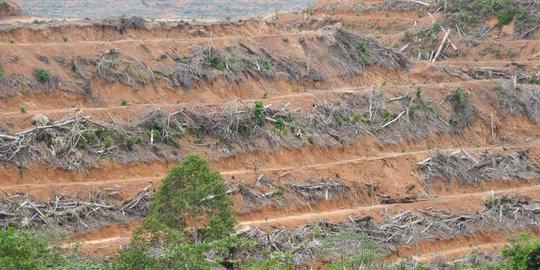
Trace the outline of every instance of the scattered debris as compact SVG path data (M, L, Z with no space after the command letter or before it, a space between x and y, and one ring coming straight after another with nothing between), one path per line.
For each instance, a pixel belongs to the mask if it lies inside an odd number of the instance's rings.
M487 151L483 152L476 158L465 150L461 149L450 153L435 153L429 158L418 163L419 168L424 173L423 180L425 182L436 179L450 180L456 179L463 183L474 184L480 184L485 181L513 179L532 179L540 177L540 169L529 163L527 159L527 151L512 150L499 154L493 154Z
M493 197L485 203L485 207L481 212L461 214L431 209L419 210L417 214L410 211L400 212L394 215L384 215L384 221L376 222L370 216L352 217L348 221L341 223L333 223L322 221L317 221L295 229L282 228L267 232L254 227L243 229L240 235L249 240L255 241L257 245L250 251L250 256L262 256L265 250L288 252L292 253L292 261L297 265L302 265L310 262L315 258L314 254L324 254L329 259L334 259L356 253L361 246L346 250L346 254L335 254L331 252L323 252L329 248L338 247L343 244L339 239L343 233L349 233L375 242L381 248L387 252L398 252L396 245L413 244L425 239L449 239L464 235L470 235L479 232L495 231L501 229L525 229L538 228L540 221L540 203L531 201L519 195L504 195ZM348 237L352 242L353 237Z
M0 227L4 230L9 227L28 228L38 227L44 225L65 229L72 232L79 232L88 231L99 228L105 225L121 221L131 221L140 219L146 215L151 198L150 188L146 187L138 192L134 197L124 202L120 202L113 198L114 194L106 194L99 192L85 200L68 199L60 195L49 201L41 202L35 201L31 199L26 195L16 194L0 199Z

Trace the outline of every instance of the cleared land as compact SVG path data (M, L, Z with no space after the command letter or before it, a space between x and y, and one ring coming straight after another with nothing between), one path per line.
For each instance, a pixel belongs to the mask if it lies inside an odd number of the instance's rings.
M448 21L451 13L434 1L427 6L413 1L318 1L301 13L280 13L272 19L223 22L150 22L138 18L36 23L14 17L0 24L0 184L2 198L0 225L25 223L28 228L46 223L72 231L74 241L85 240L83 252L92 256L109 254L129 240L130 232L139 225L154 190L168 170L189 153L200 153L225 177L241 229L248 227L249 237L294 253L297 264L309 263L307 249L297 248L295 240L315 237L314 228L370 231L370 236L387 249L389 261L413 255L425 261L441 256L447 260L458 258L476 248L489 253L497 252L514 231L538 230L540 190L540 55L539 28L517 20L498 26L494 16L487 18L483 28L468 29ZM19 1L46 15L55 15L37 9L50 6L45 2ZM68 215L54 207L60 202L72 213ZM538 16L534 3L527 10ZM36 207L16 208L25 202ZM164 8L148 0L150 7ZM489 204L495 197L501 205ZM234 15L251 11L230 11Z

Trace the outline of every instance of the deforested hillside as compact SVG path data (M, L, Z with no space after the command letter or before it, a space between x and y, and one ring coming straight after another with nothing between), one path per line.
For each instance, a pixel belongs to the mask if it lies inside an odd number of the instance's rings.
M519 0L431 1L333 1L319 0L294 11L274 11L265 18L188 21L153 19L131 16L69 20L17 17L0 21L0 238L0 264L8 269L70 268L138 269L469 269L533 269L537 266L540 206L540 42L540 5L534 1ZM36 254L28 261L8 243L19 243ZM26 15L47 17L47 13Z

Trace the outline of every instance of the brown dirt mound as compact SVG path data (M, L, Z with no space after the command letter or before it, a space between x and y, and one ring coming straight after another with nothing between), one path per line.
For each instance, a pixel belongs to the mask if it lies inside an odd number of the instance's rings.
M0 18L4 17L8 17L19 16L23 15L18 4L15 1L11 0L0 0Z

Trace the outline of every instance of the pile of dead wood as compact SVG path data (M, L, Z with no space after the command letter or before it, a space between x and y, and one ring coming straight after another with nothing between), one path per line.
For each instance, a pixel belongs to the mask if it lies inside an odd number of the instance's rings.
M504 111L510 114L517 114L526 115L531 123L537 123L540 119L540 88L533 88L517 87L517 78L515 75L512 80L503 82L500 86L498 86L493 89L499 96L499 103Z
M336 144L345 144L359 136L369 135L384 142L389 141L416 139L438 133L451 131L455 128L447 122L437 108L437 104L423 96L420 91L385 100L380 92L371 91L365 94L340 94L342 102L332 103L325 100L315 104L307 110L299 108L291 108L289 104L275 105L262 103L249 105L239 99L223 105L212 111L205 107L182 109L169 113L160 108L155 108L144 115L135 123L127 125L119 125L112 117L110 122L94 121L88 117L79 116L80 112L59 121L53 121L42 115L37 115L34 123L35 127L16 133L0 133L0 162L10 163L22 167L26 167L29 161L39 159L54 166L71 170L77 168L94 166L102 158L119 159L123 162L152 158L158 150L160 156L177 160L181 158L177 148L178 138L185 134L190 134L202 141L207 137L217 142L213 148L223 155L283 147L299 148L306 144L325 146Z
M260 175L254 183L250 184L241 179L237 185L233 185L228 189L228 194L232 195L239 194L242 199L236 207L239 213L249 213L267 207L279 208L284 207L311 207L311 204L338 199L342 199L350 192L351 188L343 180L335 178L308 179L300 181L287 177L289 173L288 171L278 178L271 178L265 175ZM287 179L279 180L286 177ZM233 180L228 182L235 182Z
M455 179L463 183L474 184L480 184L486 181L514 179L532 179L540 177L540 168L535 168L533 164L529 163L526 151L512 150L503 153L493 154L488 151L485 151L475 157L463 148L449 153L435 153L430 157L417 164L424 175L422 180L426 182L438 179L450 180Z
M414 214L410 211L400 212L394 215L385 214L382 222L376 222L370 216L360 217L350 217L349 221L341 223L333 223L318 221L295 229L281 228L267 232L255 227L249 227L238 231L238 235L258 243L250 252L250 256L262 255L264 250L290 252L294 263L298 265L321 260L320 253L330 257L333 253L327 251L338 249L344 245L339 235L349 234L348 239L361 239L364 244L376 243L376 248L389 252L398 252L396 245L412 244L425 239L449 239L460 236L483 232L495 231L501 229L538 229L540 222L540 203L531 201L519 195L492 196L486 203L486 207L481 211L474 213L463 214L431 209L423 209ZM351 254L359 254L361 246L347 245L348 249L344 254L335 254L334 259Z
M9 227L28 228L33 228L41 226L45 226L69 230L75 232L80 232L92 230L106 225L120 221L131 221L140 219L146 215L151 198L151 191L149 186L137 192L139 193L133 197L123 202L114 198L114 192L107 193L103 192L99 192L88 196L87 200L72 199L59 195L49 201L37 201L33 200L26 194L17 194L13 195L7 194L4 198L0 199L0 228L5 229Z

